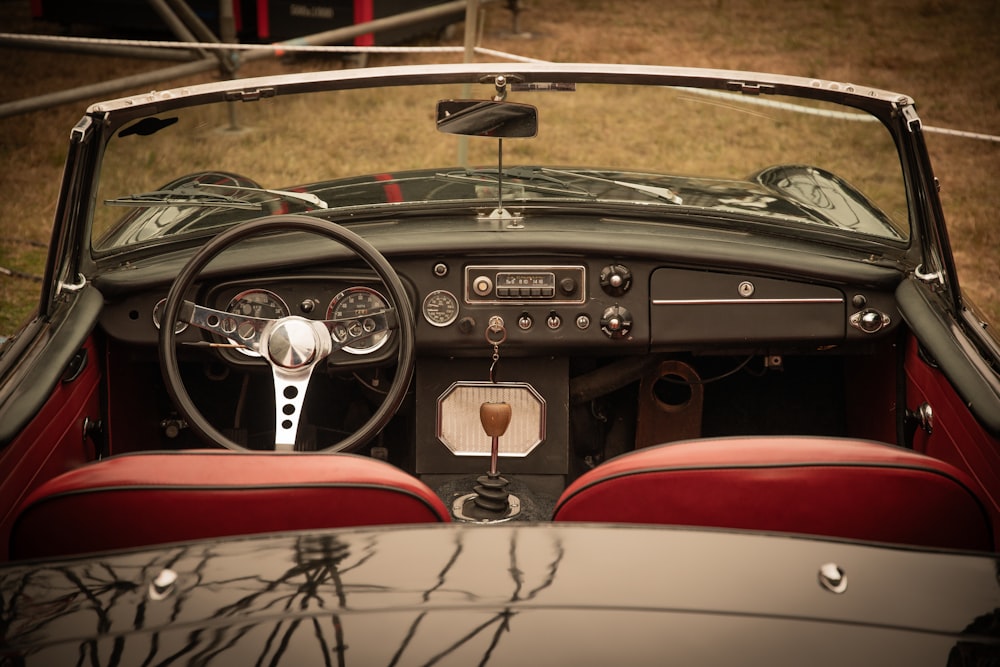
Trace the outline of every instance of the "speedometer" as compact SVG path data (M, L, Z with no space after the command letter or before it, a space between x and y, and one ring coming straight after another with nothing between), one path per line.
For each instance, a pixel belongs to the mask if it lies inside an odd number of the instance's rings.
M354 336L374 331L377 323L370 315L386 310L388 306L385 298L377 291L367 287L358 286L346 289L334 296L327 309L326 320L350 320L341 325L345 330L339 335L336 326L333 331L334 338L346 337L347 330ZM381 331L370 335L342 348L346 352L357 355L370 354L385 345L389 338L390 331Z
M250 317L270 319L277 319L289 316L289 310L287 304L274 292L264 289L251 289L240 292L232 298L226 308L228 313ZM246 327L244 331L237 330L238 336L245 340L252 338L254 333L252 325L245 323L239 326ZM244 347L236 347L237 351L248 356L259 357L258 353ZM229 339L234 343L240 344L237 340Z

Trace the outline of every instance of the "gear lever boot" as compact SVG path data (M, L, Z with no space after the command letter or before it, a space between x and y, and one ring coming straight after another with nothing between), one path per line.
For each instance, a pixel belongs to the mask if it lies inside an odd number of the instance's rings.
M498 473L498 461L499 439L506 431L510 423L512 414L511 407L508 403L486 403L480 405L480 419L483 429L491 439L490 467L487 474L479 476L472 493L460 499L460 505L456 503L455 512L458 518L471 521L490 522L507 520L516 514L519 503L512 503L507 489L509 481Z

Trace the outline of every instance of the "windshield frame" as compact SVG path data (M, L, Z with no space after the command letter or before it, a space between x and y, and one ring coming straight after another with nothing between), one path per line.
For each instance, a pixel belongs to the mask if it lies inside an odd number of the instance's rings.
M473 64L456 65L420 65L291 74L209 83L134 96L95 104L87 112L99 120L104 148L115 133L134 120L153 114L161 114L192 105L237 101L250 102L280 96L322 91L353 90L394 86L492 83L500 73L516 88L548 85L567 86L584 83L646 85L676 88L690 88L756 97L783 95L838 104L869 115L886 128L895 144L909 207L909 237L900 239L857 235L861 243L879 245L891 252L905 251L919 232L914 216L919 216L919 208L914 208L911 179L904 154L906 145L900 138L902 109L907 109L909 118L915 118L912 98L898 93L822 80L747 72L647 66L538 64ZM134 246L99 249L90 246L92 260L102 263L104 259L126 255L141 248ZM421 208L420 201L403 204L371 206L372 212L384 211L388 216ZM521 202L518 207L546 206L549 202ZM93 207L88 218L87 233L88 238L95 218ZM429 210L442 208L440 201L422 204ZM583 207L586 201L567 202L574 210ZM163 238L166 243L180 242L182 237ZM810 230L798 228L795 233L808 235ZM856 246L855 239L849 239L845 245ZM94 192L97 185L95 168Z

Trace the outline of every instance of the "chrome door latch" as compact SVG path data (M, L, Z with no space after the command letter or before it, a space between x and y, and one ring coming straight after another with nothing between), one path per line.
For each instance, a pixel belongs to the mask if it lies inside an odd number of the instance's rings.
M933 409L927 402L923 402L914 410L906 409L904 420L906 446L913 449L915 432L918 428L929 436L933 433Z
M82 439L85 446L88 441L94 446L95 456L98 460L105 458L108 454L106 445L104 424L102 420L85 417L82 424Z

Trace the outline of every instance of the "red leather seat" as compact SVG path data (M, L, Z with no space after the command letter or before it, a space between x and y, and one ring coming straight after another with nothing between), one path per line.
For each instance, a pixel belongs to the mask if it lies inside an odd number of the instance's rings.
M229 535L367 525L448 522L451 516L441 500L422 482L386 462L349 454L260 454L213 450L124 455L89 464L44 482L22 504L10 534L11 559L74 554Z
M563 492L554 509L554 520L687 525L784 532L944 548L994 550L992 521L971 480L953 465L911 451L875 442L819 437L739 437L683 441L642 449L614 458L582 475Z

